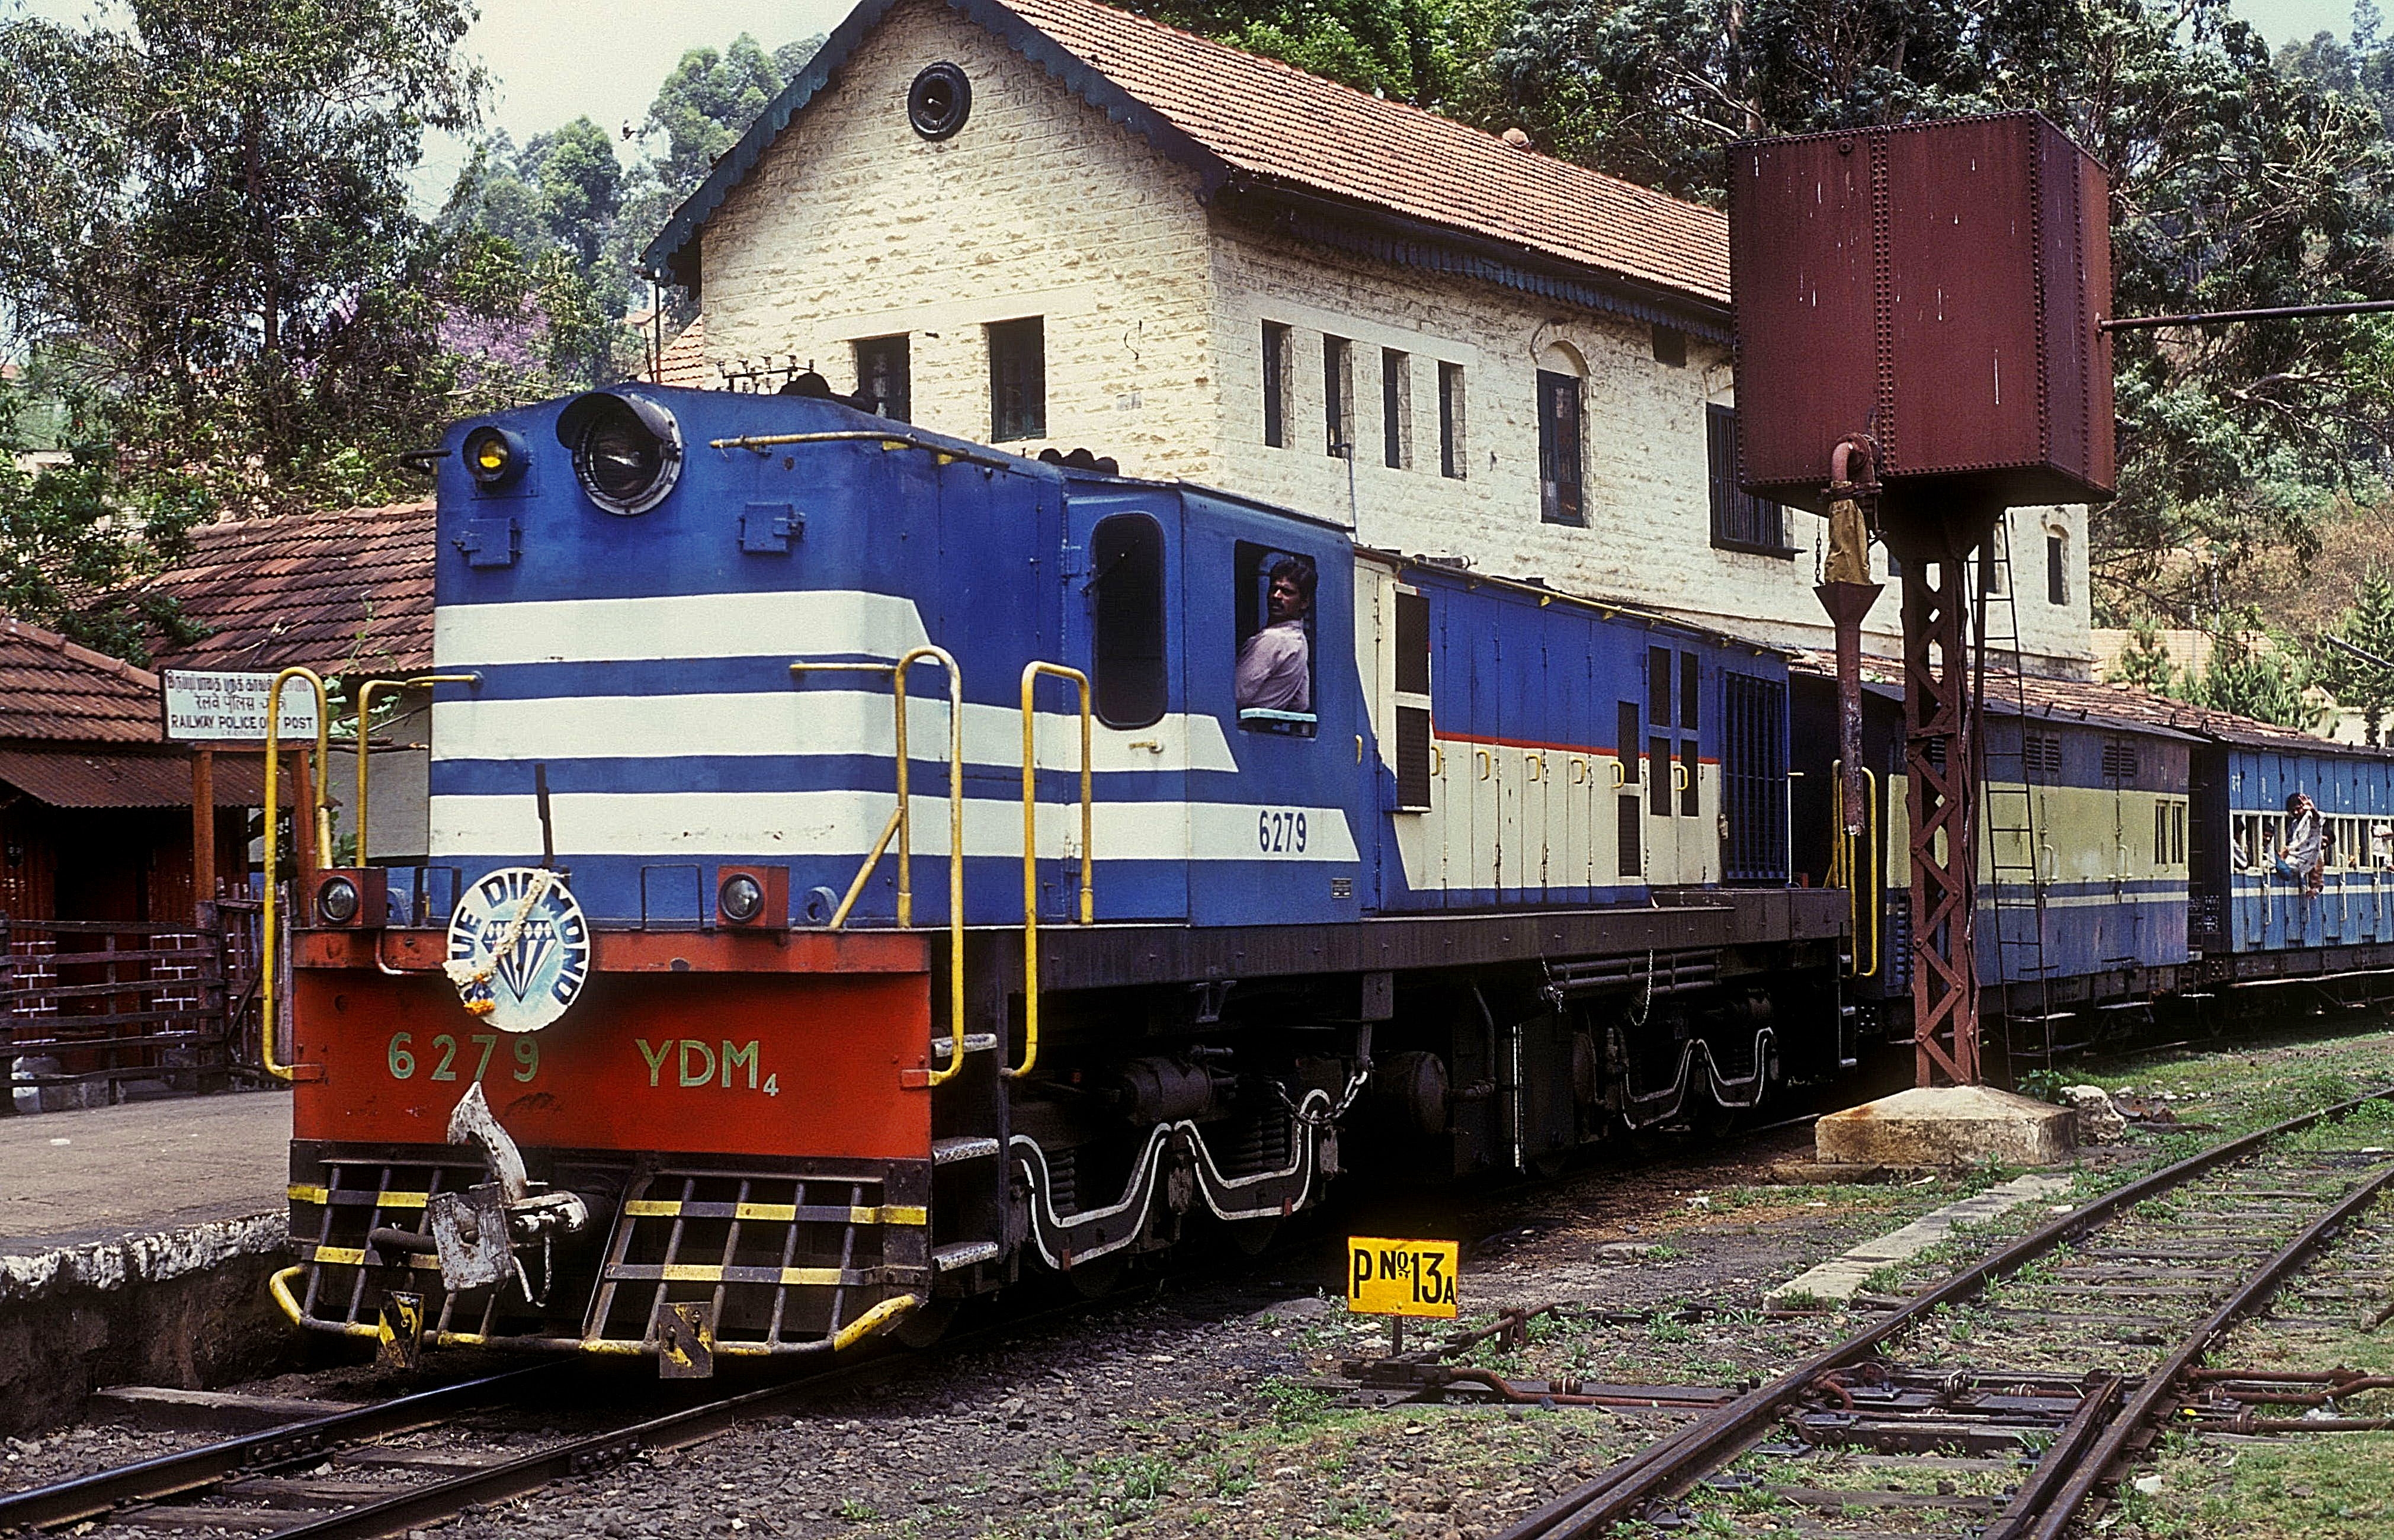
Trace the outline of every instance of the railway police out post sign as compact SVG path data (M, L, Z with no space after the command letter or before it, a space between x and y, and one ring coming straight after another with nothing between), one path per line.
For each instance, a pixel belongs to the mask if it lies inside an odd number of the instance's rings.
M1406 1317L1452 1319L1457 1316L1456 1289L1459 1245L1457 1242L1349 1237L1348 1257L1348 1307L1350 1312Z
M267 703L274 674L169 669L161 676L166 738L174 742L265 742L267 735ZM312 740L317 731L317 707L313 691L296 679L285 685L279 704L281 740L289 744Z

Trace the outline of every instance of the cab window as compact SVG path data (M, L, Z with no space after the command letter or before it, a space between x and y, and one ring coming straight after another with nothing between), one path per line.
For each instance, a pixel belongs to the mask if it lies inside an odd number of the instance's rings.
M1236 546L1236 646L1233 675L1235 704L1243 730L1310 737L1315 731L1314 614L1318 572L1312 558L1243 541Z

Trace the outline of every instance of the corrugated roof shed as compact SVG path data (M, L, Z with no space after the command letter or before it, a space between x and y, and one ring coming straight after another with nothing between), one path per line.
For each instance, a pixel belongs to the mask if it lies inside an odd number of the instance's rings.
M0 740L154 744L164 740L158 676L14 619L0 619Z
M948 0L954 8L996 33L1090 102L1217 182L1234 178L1325 197L1537 254L1582 269L1666 288L1717 308L1730 299L1726 216L1508 142L1489 134L1089 0ZM644 260L659 269L677 262L723 200L888 11L893 0L864 0L646 250Z
M2017 698L2011 678L1991 667L1987 686L1987 708L2000 715L2014 715L2023 700L2030 716L2201 734L2230 743L2303 752L2382 752L2336 743L2290 728L2203 707L2132 687L2029 675L2021 677ZM1864 685L1884 689L1901 698L1903 668L1899 660L1865 655L1861 661ZM1815 676L1835 678L1835 654L1811 649L1796 654L1792 667Z
M195 553L154 581L153 587L179 600L187 616L209 632L194 643L156 649L161 667L257 671L306 665L325 675L422 671L432 665L434 505L428 500L383 507L218 523L194 531Z

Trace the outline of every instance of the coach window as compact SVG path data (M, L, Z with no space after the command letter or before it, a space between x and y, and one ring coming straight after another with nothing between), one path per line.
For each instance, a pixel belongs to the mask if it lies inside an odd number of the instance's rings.
M994 442L1040 438L1046 436L1044 317L1031 317L989 324L985 329L989 354L992 438Z
M1317 722L1314 703L1314 609L1318 571L1312 558L1243 541L1235 548L1238 591L1235 597L1236 651L1234 664L1234 699L1242 729L1294 736L1313 737Z
M1164 539L1159 523L1144 514L1121 514L1102 520L1092 533L1090 588L1094 621L1093 709L1098 719L1110 728L1128 730L1151 726L1164 716L1167 698L1164 605Z
M1429 599L1426 594L1400 589L1395 596L1395 747L1399 809L1407 811L1427 810L1431 807L1433 756L1433 726Z
M1617 871L1621 876L1638 876L1643 874L1642 842L1643 837L1638 781L1638 744L1641 734L1641 713L1636 701L1618 701L1615 743L1621 778L1620 788L1616 793Z

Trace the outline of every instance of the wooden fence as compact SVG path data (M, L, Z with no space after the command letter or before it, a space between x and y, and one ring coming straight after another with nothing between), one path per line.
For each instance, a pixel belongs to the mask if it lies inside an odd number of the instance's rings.
M235 1077L255 1078L261 1073L257 1042L257 903L229 898L202 905L194 921L33 921L0 915L0 1084L52 1105L89 1105L99 1090L111 1101L122 1099L130 1083L157 1083L184 1093L217 1088ZM0 1116L20 1111L15 1094L0 1098Z

